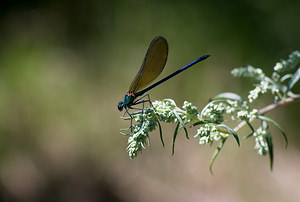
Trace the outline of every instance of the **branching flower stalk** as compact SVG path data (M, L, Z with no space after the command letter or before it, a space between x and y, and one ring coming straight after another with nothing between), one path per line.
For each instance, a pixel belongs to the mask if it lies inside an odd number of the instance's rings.
M229 92L222 93L216 96L199 112L197 107L186 101L184 103L182 109L178 107L174 101L170 99L165 99L161 101L153 101L153 106L131 114L136 124L127 129L132 132L124 135L129 135L127 148L130 158L136 157L138 152L142 150L146 145L150 146L150 138L149 133L159 127L161 141L164 146L164 143L160 123L160 121L177 124L173 136L173 142L172 153L174 153L175 141L179 131L183 128L187 138L189 138L186 125L188 124L192 127L197 127L197 131L193 138L199 138L199 144L206 145L212 145L215 141L219 143L212 157L210 165L210 170L212 173L212 165L218 155L229 137L234 137L239 146L240 142L237 132L243 127L247 125L250 129L251 133L244 137L247 139L253 136L255 144L254 149L257 150L259 155L265 155L269 154L271 170L273 165L273 148L272 137L269 128L270 124L275 125L282 134L287 144L287 138L282 128L273 120L264 115L268 112L274 110L279 107L300 100L300 94L296 94L291 91L300 78L300 52L296 51L290 54L288 60L283 60L277 63L274 67L274 71L271 77L266 76L262 69L251 66L239 68L232 70L233 77L247 77L252 81L255 88L249 92L247 101L237 94ZM261 99L261 95L268 93L274 96L274 102L261 109L256 109L253 105L257 99ZM259 125L256 129L251 123L255 121L259 121ZM230 118L236 125L235 127L228 126ZM128 116L123 119L130 120Z

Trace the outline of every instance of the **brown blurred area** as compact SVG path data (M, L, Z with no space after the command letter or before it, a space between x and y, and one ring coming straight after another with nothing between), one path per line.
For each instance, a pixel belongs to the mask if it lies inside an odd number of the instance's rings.
M146 148L135 160L130 160L126 151L127 137L120 135L120 129L128 127L130 123L121 119L122 114L117 109L117 103L122 99L141 64L149 43L157 34L166 37L169 43L169 55L166 67L161 77L167 75L204 54L212 54L209 59L151 91L151 100L173 98L180 107L185 99L191 102L201 109L212 96L225 91L232 91L247 96L248 90L252 88L247 82L231 78L230 69L251 64L269 73L277 61L287 58L291 52L300 48L299 1L264 1L254 2L249 0L215 1L147 1L143 0L125 1L120 0L106 1L49 1L35 0L29 1L3 0L0 7L0 201L47 202L149 201L200 201L207 202L274 201L300 201L299 187L300 175L299 127L300 111L297 103L279 109L269 114L286 130L290 143L286 151L279 131L272 127L275 150L274 170L270 171L268 157L260 157L253 151L254 141L241 139L250 131L240 131L241 149L232 140L228 141L213 167L214 175L210 174L208 169L210 158L216 146L208 147L200 146L197 139L193 139L193 129L188 140L181 134L176 142L175 155L171 156L172 137L175 126L162 124L166 147L162 148L157 131L151 134L152 149ZM266 104L260 101L259 105L264 106L273 100L266 98Z

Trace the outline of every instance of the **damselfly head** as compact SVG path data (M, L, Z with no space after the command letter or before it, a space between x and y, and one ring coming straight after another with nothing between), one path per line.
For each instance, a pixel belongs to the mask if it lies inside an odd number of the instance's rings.
M118 105L118 110L121 111L123 110L124 104L121 100Z

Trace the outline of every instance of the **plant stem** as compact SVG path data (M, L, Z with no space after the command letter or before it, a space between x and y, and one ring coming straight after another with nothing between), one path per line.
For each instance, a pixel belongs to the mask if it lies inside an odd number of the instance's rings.
M298 101L300 100L300 94L296 94L292 96L283 100L279 101L279 102L268 105L266 107L262 108L258 111L258 115L262 115L279 107L293 102ZM236 130L236 132L240 129L245 125L246 125L246 121L243 121L239 123L234 129L235 132Z
M291 97L287 98L276 103L271 104L259 110L258 113L260 115L262 115L270 111L271 111L276 108L298 100L300 100L300 94L296 94Z

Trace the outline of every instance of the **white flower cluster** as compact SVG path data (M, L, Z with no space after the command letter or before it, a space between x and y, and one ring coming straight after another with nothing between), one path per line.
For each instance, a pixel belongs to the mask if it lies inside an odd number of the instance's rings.
M199 142L199 144L205 145L206 144L211 143L211 142L220 140L220 139L228 136L228 134L223 133L214 126L215 125L209 124L205 124L204 126L197 130L197 134L193 137L200 137Z
M136 157L138 151L141 151L144 145L149 137L148 133L154 130L158 123L158 116L160 120L169 123L173 123L178 122L178 118L185 123L192 121L188 117L194 116L198 119L198 114L197 108L188 102L184 102L183 106L184 110L177 107L175 103L172 99L165 99L161 101L154 101L152 104L154 109L151 107L138 112L131 114L137 124L134 124L131 129L131 134L128 140L128 145L127 150L129 154L130 158Z
M191 117L195 118L195 117L199 119L200 117L200 115L198 111L196 106L192 105L192 103L185 101L184 100L183 108L186 112L186 114L184 114L182 118L183 118L184 122L189 122L192 120L190 119Z
M250 91L248 97L250 103L251 103L258 98L261 92L261 88L258 86L256 86L256 88Z
M254 88L256 89L251 90L249 93L248 98L250 103L251 103L255 100L261 95L266 93L269 88L269 82L265 80L263 80Z
M201 115L208 118L213 120L214 122L219 123L223 122L224 119L223 114L226 113L227 109L227 106L222 102L221 102L217 104L212 103L208 104L206 108L203 110ZM231 111L231 110L232 109L228 110Z
M257 109L253 109L253 110L249 112L250 111L244 110L237 112L237 117L241 120L243 120L250 121L250 122L256 118L257 118L258 109L257 111Z
M258 153L261 155L266 155L268 151L268 145L264 137L266 133L266 131L260 127L254 132L253 136L255 137L255 143L256 143L254 147L255 150L258 150Z
M252 78L256 80L262 80L265 76L262 70L263 69L257 68L252 67L254 66L249 65L248 66L243 68L244 67L240 68L236 68L231 71L232 75L236 77L248 77Z
M196 106L192 105L193 104L187 101L184 101L183 108L184 109L190 114L193 114L197 116L199 114Z
M141 111L132 114L132 116L137 123L137 124L131 126L131 130L132 134L128 139L128 143L127 150L129 154L129 157L132 159L137 156L138 151L142 150L143 147L144 149L144 144L145 144L148 137L148 133L156 129L157 121L155 110L151 107Z
M274 67L274 71L280 72L283 68L283 67L282 63L277 62L275 66Z
M294 52L290 54L288 59L286 60L282 60L281 62L277 62L274 67L274 71L278 73L282 73L290 71L299 67L300 59L300 51L294 51Z
M161 120L168 123L172 123L176 122L177 119L174 112L175 110L179 109L176 105L176 103L171 99L165 99L161 101L155 101L152 103L156 111L156 112L159 116Z

